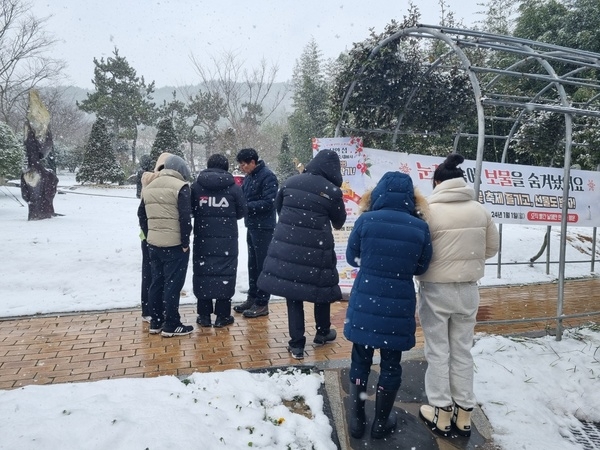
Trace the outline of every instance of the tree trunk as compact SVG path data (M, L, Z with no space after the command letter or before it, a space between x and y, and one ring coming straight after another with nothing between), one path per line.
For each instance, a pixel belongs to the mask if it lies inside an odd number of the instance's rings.
M191 139L189 140L190 148L190 158L191 170L194 175L196 174L195 163L194 147L194 143L193 139Z
M43 167L39 161L31 161L30 155L40 154L40 144L35 137L33 131L28 124L28 134L25 144L26 150L28 157L28 169L21 174L21 193L24 200L28 203L29 209L28 220L37 220L50 218L56 215L53 206L53 200L57 190L58 178L54 172Z
M136 149L138 133L137 126L135 128L132 145L131 151L132 159L132 167L135 167L136 163Z
M28 166L27 170L21 174L21 191L23 199L28 203L29 209L28 220L38 220L50 218L57 215L53 207L53 199L57 192L58 178L54 172L43 167L41 161L49 154L53 147L52 135L49 128L50 118L49 113L41 101L37 92L32 90L29 95L29 105L26 123L26 130L27 134L25 144Z

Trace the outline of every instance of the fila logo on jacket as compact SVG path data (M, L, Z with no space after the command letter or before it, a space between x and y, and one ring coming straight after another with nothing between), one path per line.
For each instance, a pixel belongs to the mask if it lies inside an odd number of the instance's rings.
M216 197L213 197L203 196L199 198L199 205L202 206L206 204L206 205L210 207L225 208L229 207L229 203L225 197L223 197L219 200L218 201Z

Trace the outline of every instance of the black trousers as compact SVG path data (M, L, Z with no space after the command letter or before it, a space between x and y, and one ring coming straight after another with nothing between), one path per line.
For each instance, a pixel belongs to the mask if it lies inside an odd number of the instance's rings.
M217 317L227 317L231 315L231 299L215 299L213 307L213 299L197 299L197 309L198 315L203 316L209 316L214 313Z
M305 328L304 301L286 299L287 306L289 333L290 337L289 346L295 348L304 348L306 342L305 333ZM330 303L314 303L314 317L316 325L317 334L321 335L325 335L329 333L331 327L330 316Z
M257 305L268 305L270 298L270 294L262 290L257 287L257 282L263 267L267 254L268 248L273 236L274 229L247 229L248 263L248 274L249 286L248 297L255 299Z
M141 301L142 317L151 316L151 309L148 295L149 289L152 279L152 274L151 269L150 258L148 252L148 247L147 242L145 239L141 241L142 261L142 268L141 272L142 276L141 285Z
M152 320L157 324L162 324L164 318L164 324L170 328L179 326L181 322L179 311L180 293L184 285L186 276L190 253L189 251L184 252L181 246L169 247L157 247L152 245L148 245L150 259L152 272L152 282L149 289L149 297L152 313Z

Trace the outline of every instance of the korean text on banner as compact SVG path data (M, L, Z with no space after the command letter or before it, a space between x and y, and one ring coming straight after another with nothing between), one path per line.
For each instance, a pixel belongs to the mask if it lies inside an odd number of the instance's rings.
M348 237L359 214L359 202L365 191L364 184L364 176L368 171L369 167L365 156L361 138L351 137L347 138L313 138L313 155L322 150L334 150L340 158L343 181L342 188L347 217L346 223L341 230L334 230L335 248L337 259L337 266L340 277L340 287L345 288L351 287L356 276L358 270L346 263L345 255Z

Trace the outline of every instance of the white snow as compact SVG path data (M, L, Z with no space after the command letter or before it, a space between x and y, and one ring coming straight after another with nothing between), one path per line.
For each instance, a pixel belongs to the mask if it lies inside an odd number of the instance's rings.
M214 373L196 373L184 382L170 376L27 387L0 391L0 449L62 449L205 448L334 449L330 425L323 411L323 400L317 391L322 382L321 375L295 371L258 374L237 370ZM60 175L59 189L68 193L55 196L54 209L63 216L41 221L27 221L27 209L16 187L0 187L0 235L3 239L1 256L0 317L138 307L141 255L136 212L139 203L131 186L117 188L75 187L73 175ZM573 441L572 428L577 428L581 421L600 422L600 327L567 330L560 342L551 337L531 339L478 335L473 351L476 366L475 385L477 397L494 430L493 440L504 449L584 449ZM547 227L503 226L503 262L528 261L540 248ZM481 285L518 284L556 280L559 266L553 263L547 275L544 265L502 265L502 278L498 279L496 265L488 266ZM569 228L566 260L586 263L568 263L565 272L567 278L590 277L591 228ZM247 288L245 230L240 220L240 255L235 303L246 299L240 290ZM282 401L302 397L311 410L311 419L292 412ZM552 228L551 260L558 261L559 228ZM191 287L191 264L181 303L195 303Z

